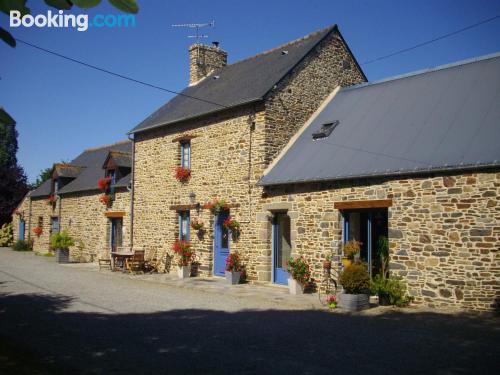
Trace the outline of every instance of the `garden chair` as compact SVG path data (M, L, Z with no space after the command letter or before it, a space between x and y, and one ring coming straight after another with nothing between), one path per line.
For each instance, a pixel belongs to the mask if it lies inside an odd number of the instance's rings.
M144 256L145 254L144 250L135 250L133 255L129 258L125 259L125 268L128 272L132 273L133 272L143 272L145 264L145 260Z
M100 270L103 268L110 270L111 270L112 266L111 265L111 259L109 253L106 252L106 255L102 256L101 255L98 259L99 269Z

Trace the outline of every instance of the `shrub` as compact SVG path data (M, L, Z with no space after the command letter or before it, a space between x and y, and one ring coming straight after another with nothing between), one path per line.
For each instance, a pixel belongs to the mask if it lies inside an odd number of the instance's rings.
M358 241L354 240L348 240L343 246L343 252L346 257L352 260L360 253L362 243Z
M364 294L370 290L370 277L367 270L367 265L362 263L356 263L349 266L344 269L339 278L339 282L342 286L347 294Z
M309 280L311 274L309 265L306 261L303 256L295 258L288 261L288 272L291 274L292 278L296 280L302 284L306 284Z
M377 275L373 280L371 289L373 293L379 296L380 301L387 300L390 305L394 305L400 307L406 306L411 302L412 298L406 295L407 294L406 285L400 278L390 275L386 278L381 275Z
M12 246L13 242L13 228L11 223L7 224L4 224L0 229L0 247L5 247Z
M12 249L15 251L31 251L32 249L32 242L23 240L18 240L13 244Z
M231 253L226 259L226 268L225 266L226 271L233 272L239 272L242 270L242 266L238 253Z
M55 249L57 249L68 250L71 245L72 247L75 243L73 239L66 230L61 232L58 232L51 235L50 238L51 246Z

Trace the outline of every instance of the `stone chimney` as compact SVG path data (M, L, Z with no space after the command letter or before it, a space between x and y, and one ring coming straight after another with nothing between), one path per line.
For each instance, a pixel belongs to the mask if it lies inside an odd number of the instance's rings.
M198 43L193 45L189 48L190 68L190 77L189 84L190 86L194 85L217 69L221 68L227 64L227 52L221 49L218 42L213 42L212 46L203 45Z

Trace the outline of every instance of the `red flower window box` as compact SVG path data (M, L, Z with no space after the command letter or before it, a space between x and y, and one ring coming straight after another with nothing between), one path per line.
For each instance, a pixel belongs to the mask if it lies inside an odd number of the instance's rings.
M183 182L187 182L191 177L191 170L188 168L180 167L180 166L176 168L175 172L175 176L178 181Z

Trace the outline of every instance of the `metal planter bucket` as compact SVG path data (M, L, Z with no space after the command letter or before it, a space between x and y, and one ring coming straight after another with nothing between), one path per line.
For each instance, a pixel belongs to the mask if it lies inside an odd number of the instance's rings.
M187 278L189 278L191 273L191 265L187 265L189 266L184 266L178 267L178 277L182 279Z
M67 249L56 249L56 259L58 263L69 263L69 250Z
M225 278L228 284L233 285L239 284L241 273L242 272L233 272L225 271Z
M370 308L369 307L369 294L345 294L343 293L339 295L339 307L348 311L358 311Z

